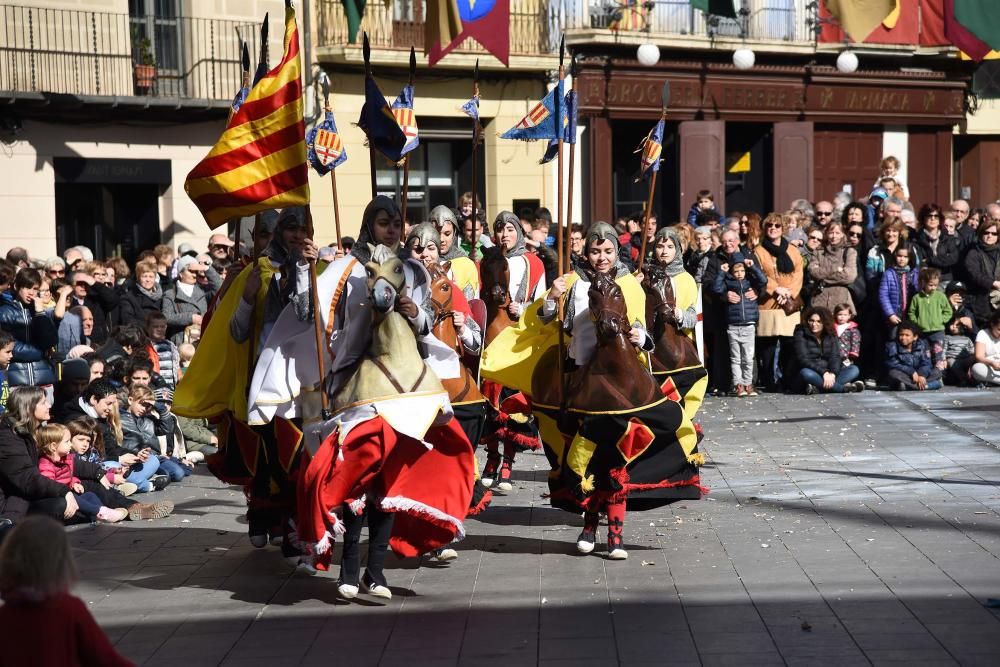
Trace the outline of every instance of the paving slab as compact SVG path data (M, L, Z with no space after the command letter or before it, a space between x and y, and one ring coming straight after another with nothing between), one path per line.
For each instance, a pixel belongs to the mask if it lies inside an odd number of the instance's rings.
M339 601L334 587L338 568L311 578L288 567L276 548L253 549L245 539L242 492L212 479L202 467L186 481L154 495L174 499L178 511L166 520L68 529L82 576L76 589L120 651L141 665L462 665L879 665L888 663L994 665L1000 652L1000 610L987 608L986 600L1000 598L1000 391L948 390L922 393L867 392L858 395L805 397L769 394L747 399L708 399L699 418L705 428L703 482L712 492L704 498L627 516L625 532L629 561L607 562L602 544L588 557L574 552L581 518L550 508L543 497L547 464L541 454L518 455L514 491L498 495L488 512L466 522L468 536L453 563L389 558L386 573L395 597L390 601Z

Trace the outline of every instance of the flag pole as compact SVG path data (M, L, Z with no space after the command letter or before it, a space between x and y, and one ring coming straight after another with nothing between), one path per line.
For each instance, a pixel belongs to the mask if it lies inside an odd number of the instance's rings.
M241 95L243 89L248 87L250 83L250 55L248 45L240 36L242 47L242 56L241 60L242 72L241 87L238 96ZM241 242L242 228L241 218L236 218L235 243L235 253L234 261L239 262L241 258L239 255ZM236 112L232 105L230 107L227 122L227 128ZM238 38L239 33L237 29ZM251 255L253 254L251 249Z
M477 158L478 152L478 145L480 141L479 122L478 117L472 119L473 125L472 170L472 178L471 193L472 199L473 237L470 243L470 258L474 264L476 260L478 237L476 231L478 224L477 188L478 176ZM473 91L473 99L478 101L479 93L479 59L477 58L474 70ZM452 242L458 242L457 239Z
M568 166L569 170L568 181L568 195L566 203L567 214L566 217L566 229L565 256L564 265L567 271L572 271L571 254L571 234L570 230L573 222L574 187L575 183L574 172L576 137L573 137L568 150ZM575 57L571 55L570 70L570 76L572 77L571 88L571 92L575 91L576 78L575 63ZM559 252L563 252L563 248L560 244ZM562 132L560 127L560 137L562 137Z
M342 245L342 237L338 195L336 179L336 169L332 168L330 171L332 196L334 211L336 241L338 249L343 250ZM324 111L331 114L333 110L330 100L330 85L328 77L324 77L322 81L322 86L324 98Z
M562 217L564 212L563 207L563 134L561 108L564 103L559 86L563 81L565 76L564 60L565 52L565 36L561 37L557 89L554 104L556 130L557 134L557 221L557 245L558 251L557 272L560 276L564 274L563 253L563 242Z
M410 154L408 153L404 156L403 163L403 173L402 190L400 206L402 221L405 227L407 213L408 197L408 189L410 158ZM414 82L416 67L416 60L414 47L411 46L409 65L409 85L412 89Z
M565 36L560 40L559 65L557 87L554 97L555 124L557 140L557 213L556 219L557 229L557 273L560 277L564 275L563 252L562 208L563 204L563 134L561 110L561 106L564 102L560 85L564 80L565 72L564 64L565 48ZM565 293L559 303L557 320L558 326L558 370L560 381L560 413L564 409L567 401L567 379L564 359L566 348L563 321L565 313L564 308L566 297Z
M376 158L375 149L370 137L368 141L369 146L370 168L371 199L377 198ZM370 62L370 46L367 32L363 32L363 54L366 80L372 77L372 70Z
M310 295L313 312L313 325L317 359L317 367L319 372L320 384L319 391L321 402L321 417L324 422L330 419L329 398L326 391L321 390L326 376L325 365L325 360L323 352L324 339L317 283L316 260L312 258L309 262L309 285ZM311 210L311 204L306 204L306 210L309 238L314 241L315 232Z
M648 235L647 231L652 209L658 172L658 168L652 172L650 183L650 187L646 205L643 224L641 232L642 238L638 268L636 273L641 274L646 254ZM670 97L670 93L669 82L665 82L662 91L662 101L660 122L665 121L667 116L667 109Z

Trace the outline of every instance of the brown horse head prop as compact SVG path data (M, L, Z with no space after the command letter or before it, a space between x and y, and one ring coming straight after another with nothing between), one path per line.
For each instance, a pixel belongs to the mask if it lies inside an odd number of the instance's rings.
M453 304L455 288L447 273L450 267L450 262L445 262L441 265L433 264L426 267L431 278L430 302L434 312L433 335L456 352L462 358L465 352L453 319L455 311ZM478 388L474 377L463 361L460 375L456 378L442 379L442 383L449 394L449 399L454 403L472 402L482 400L482 395Z
M646 311L647 325L656 344L652 356L652 365L655 373L662 373L698 365L700 361L695 344L689 337L679 330L675 314L676 298L672 283L664 267L655 263L644 266L645 276L642 284L646 297Z
M484 337L486 346L502 331L513 323L509 316L507 308L511 302L511 297L509 292L510 274L509 266L503 251L500 247L483 248L483 257L480 263L480 270L482 285L481 294L487 310L487 327Z
M627 336L631 328L627 314L627 306L623 292L611 275L594 272L588 268L583 270L590 283L588 294L589 308L594 321L599 345L620 336Z

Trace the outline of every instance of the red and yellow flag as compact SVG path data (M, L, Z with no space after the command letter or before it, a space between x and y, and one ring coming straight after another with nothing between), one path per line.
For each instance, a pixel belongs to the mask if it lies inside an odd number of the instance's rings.
M299 41L294 10L288 2L285 13L284 55L280 63L253 87L244 103L234 115L217 143L208 154L189 174L184 189L202 213L210 228L217 228L230 219L252 215L263 210L306 204L310 201L306 146L304 131Z

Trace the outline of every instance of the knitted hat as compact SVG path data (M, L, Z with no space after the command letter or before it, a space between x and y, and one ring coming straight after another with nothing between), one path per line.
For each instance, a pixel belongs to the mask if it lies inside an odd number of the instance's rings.
M66 382L75 381L80 381L89 382L90 378L90 367L86 360L78 359L70 359L62 363L61 368L61 379Z

